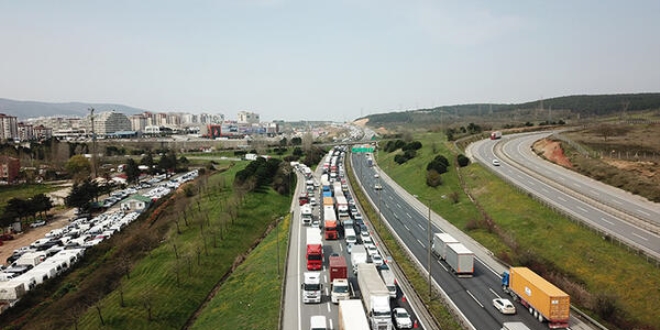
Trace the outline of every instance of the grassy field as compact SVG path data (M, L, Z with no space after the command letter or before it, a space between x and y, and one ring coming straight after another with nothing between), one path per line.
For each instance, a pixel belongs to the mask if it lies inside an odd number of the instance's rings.
M449 146L440 142L440 134L422 134L416 136L424 145L417 157L402 165L397 165L393 160L395 153L387 154L380 152L378 156L379 166L411 193L430 199L433 210L470 235L502 259L514 265L528 265L572 295L573 302L613 328L630 329L636 326L645 329L657 329L660 317L655 308L660 302L660 270L637 255L560 216L514 188L510 187L481 166L473 164L461 170L469 190L483 208L485 217L461 190L456 169L452 166L449 172L442 175L443 185L435 189L425 186L425 165L436 155L432 151L434 142L436 150L450 159L454 159ZM459 198L455 204L449 196L457 191ZM484 218L492 219L493 225L484 225Z
M4 208L7 204L8 201L12 198L16 198L27 199L39 194L43 193L47 193L58 189L57 187L49 185L41 184L34 184L30 185L4 186L0 186L0 215L4 212Z
M104 324L103 328L129 329L180 329L225 274L230 270L238 255L245 253L263 234L276 217L286 215L290 198L278 195L271 191L247 195L232 226L228 218L223 219L222 200L227 200L232 191L226 190L201 199L200 206L203 217L187 228L181 224L182 234L177 234L174 225L162 246L150 252L148 256L138 263L131 272L131 279L125 279L122 284L125 307L120 306L121 290L115 290L101 301ZM98 328L102 326L97 311L91 307L80 319L79 324L81 328ZM201 234L199 228L206 225L206 221L210 221L210 228L217 228L216 233ZM234 169L215 179L233 180ZM175 256L174 245L177 246L179 258ZM209 185L220 184L210 180ZM213 234L215 243L209 242ZM220 227L224 227L225 232L221 234ZM191 204L193 210L197 207Z
M287 216L280 223L277 231L273 230L250 254L243 264L239 266L220 288L200 313L198 317L190 329L218 329L220 324L225 329L278 329L279 315L286 253L288 246L288 236L291 217ZM280 267L278 271L275 255L278 252L280 256Z

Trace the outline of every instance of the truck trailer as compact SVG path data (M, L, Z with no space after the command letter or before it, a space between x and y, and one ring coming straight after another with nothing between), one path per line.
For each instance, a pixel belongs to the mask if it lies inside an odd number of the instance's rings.
M339 302L339 309L338 313L339 317L339 330L370 330L369 324L362 305L362 301L355 299L349 300L343 300Z
M309 204L305 204L305 205L300 206L300 215L302 224L306 226L310 226L312 221L312 208Z
M468 249L461 243L453 243L451 244L447 244L445 262L451 267L453 272L459 276L472 276L474 271L474 253Z
M507 322L503 323L501 330L530 330L524 323L520 322Z
M371 324L372 329L377 330L392 330L393 327L391 314L390 297L389 292L385 286L374 264L363 263L358 265L358 281L363 303Z
M338 223L335 211L333 206L324 206L323 210L323 214L324 218L323 219L324 223L325 237L326 240L335 240L339 238L338 231Z
M307 267L308 270L319 270L322 268L323 258L323 250L322 239L320 229L316 228L307 228L306 236L307 240L307 247L306 251Z
M362 264L367 262L367 253L365 248L364 245L355 245L352 247L351 256L351 261L354 275L358 274L357 273L358 265Z
M446 253L446 248L447 244L456 243L460 242L452 236L446 233L437 233L433 235L432 251L441 259L445 259Z
M547 321L550 329L565 328L569 327L570 307L570 296L526 267L511 267L509 270L504 272L502 276L502 287L505 292L510 294L515 300L519 300L523 306L527 308L531 314L541 322Z
M341 300L349 299L350 295L350 292L348 280L347 266L346 259L342 256L331 256L329 259L329 270L331 286L331 299L332 303L337 303Z

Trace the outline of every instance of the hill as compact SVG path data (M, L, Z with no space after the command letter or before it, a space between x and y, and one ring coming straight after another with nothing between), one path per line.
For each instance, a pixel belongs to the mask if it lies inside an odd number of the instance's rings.
M429 109L423 109L375 114L356 119L368 119L368 125L373 126L408 124L422 125L447 124L455 121L468 122L516 122L552 120L567 120L619 114L638 111L660 109L660 93L643 93L641 94L590 95L580 95L560 97L515 104L489 104L489 103L442 106Z
M78 116L82 117L89 114L89 108L94 108L97 112L101 112L113 110L129 115L134 114L141 113L147 110L140 109L118 104L94 103L73 102L63 103L54 103L31 101L22 101L0 98L0 113L15 116L20 120L24 120L30 118L35 118L43 116L65 116L63 117Z

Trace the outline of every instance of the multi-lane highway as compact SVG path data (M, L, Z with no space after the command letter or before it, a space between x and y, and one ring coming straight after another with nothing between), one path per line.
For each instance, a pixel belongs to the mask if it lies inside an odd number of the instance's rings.
M338 329L338 306L330 302L330 286L328 270L328 258L333 253L338 253L346 258L350 283L354 298L359 299L360 295L359 287L355 276L351 276L353 272L350 256L345 247L343 236L336 240L323 240L324 264L321 274L321 280L323 284L323 292L321 304L302 304L301 289L303 274L306 270L306 226L301 225L300 210L297 200L293 200L291 208L293 214L291 225L285 287L284 309L282 323L282 329L310 329L310 316L321 315L327 317L329 329ZM392 300L392 307L400 306L405 307L412 315L412 319L416 318L408 302L401 298L405 293L399 288L397 294L397 298ZM298 172L298 184L296 191L296 196L306 189L305 184L306 178ZM320 219L320 205L317 205L314 209L314 218ZM319 181L321 166L314 176L314 180ZM317 189L314 193L316 200L320 202L319 193ZM356 203L357 208L361 211L360 205ZM368 219L364 220L368 224Z
M445 292L468 321L467 327L474 329L499 329L504 321L522 321L532 329L547 329L547 325L538 323L530 314L523 312L509 316L502 315L492 305L492 299L505 296L501 289L501 281L499 274L505 267L486 265L482 260L488 257L488 252L483 248L458 231L436 215L431 214L431 233L448 232L456 237L480 257L475 262L474 276L470 278L460 278L453 274L447 265L432 255L431 260L431 275L436 286ZM385 173L380 173L378 179L374 176L376 169L368 166L365 157L358 154L352 157L355 172L370 198L380 211L383 218L410 251L418 264L428 270L429 238L429 219L426 207L386 177ZM429 294L418 289L418 295ZM379 190L374 189L377 183L383 188ZM518 305L520 311L523 306Z
M580 220L599 230L647 253L660 260L660 237L657 233L660 226L660 208L657 204L613 187L604 184L540 159L531 149L531 145L537 140L549 136L551 132L506 136L501 140L490 141L485 139L472 145L469 152L480 162L514 184L575 218ZM497 156L501 165L495 167L491 161Z

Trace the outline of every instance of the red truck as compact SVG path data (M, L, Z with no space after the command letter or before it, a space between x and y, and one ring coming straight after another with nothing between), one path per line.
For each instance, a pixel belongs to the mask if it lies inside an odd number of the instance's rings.
M329 259L329 264L330 282L333 282L334 279L348 279L347 272L347 266L345 258L342 256L331 256Z
M298 201L299 199L299 205L304 205L308 203L309 203L309 197L307 193L305 193L300 195Z
M323 213L324 215L324 220L325 240L335 240L339 238L338 233L338 223L334 209L334 207L330 206L326 206Z
M307 251L306 249L307 269L310 270L318 270L322 269L323 257L323 249L322 242L321 233L319 228L307 228Z

